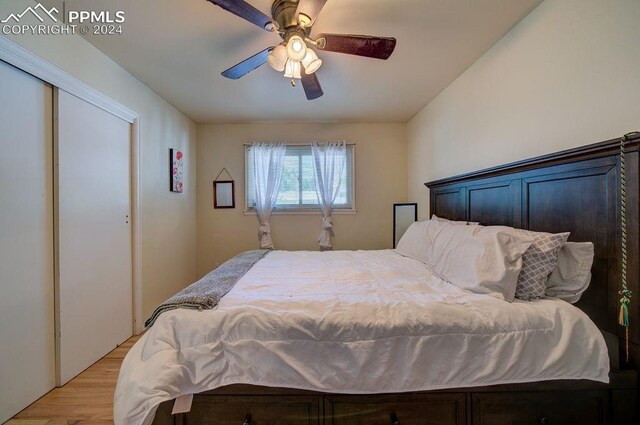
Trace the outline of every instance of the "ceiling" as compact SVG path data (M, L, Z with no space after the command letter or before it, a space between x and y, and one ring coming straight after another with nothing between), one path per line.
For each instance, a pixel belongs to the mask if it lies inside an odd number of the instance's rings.
M266 65L238 80L230 80L219 75L222 71L269 46L275 46L280 40L278 35L264 31L204 0L92 0L90 10L126 11L122 35L84 36L90 42L195 121L199 123L285 121L330 122L406 122L437 95L536 6L542 0L329 0L314 26L314 32L360 34L397 37L397 49L388 62L322 51L318 53L324 64L317 74L326 94L319 99L307 102L301 85L293 89L283 76ZM66 10L87 10L87 2L81 0L66 0ZM271 0L246 0L270 16ZM63 1L51 0L42 3L55 4Z

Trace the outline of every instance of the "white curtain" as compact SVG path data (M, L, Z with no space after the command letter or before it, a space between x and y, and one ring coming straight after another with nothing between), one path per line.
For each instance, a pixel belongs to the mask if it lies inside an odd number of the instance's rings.
M316 179L316 191L323 215L321 232L318 240L321 251L332 250L333 248L331 239L334 235L332 219L331 216L332 208L339 193L343 174L347 159L346 146L346 142L333 142L321 145L316 142L311 143L314 168Z
M277 199L283 172L286 149L286 143L263 143L253 142L250 148L249 165L251 167L255 191L255 208L259 223L258 236L262 249L274 249L271 235L270 222L271 214L275 206Z

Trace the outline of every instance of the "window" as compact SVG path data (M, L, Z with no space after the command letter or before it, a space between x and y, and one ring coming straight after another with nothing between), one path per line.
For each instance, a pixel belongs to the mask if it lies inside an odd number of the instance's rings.
M292 145L287 147L284 168L277 203L274 211L288 211L318 209L320 208L315 186L315 176L312 153L310 145ZM347 161L343 172L340 192L333 207L334 210L354 210L354 145L347 145ZM255 204L254 197L253 176L248 167L248 145L245 149L246 204L248 209L252 209Z

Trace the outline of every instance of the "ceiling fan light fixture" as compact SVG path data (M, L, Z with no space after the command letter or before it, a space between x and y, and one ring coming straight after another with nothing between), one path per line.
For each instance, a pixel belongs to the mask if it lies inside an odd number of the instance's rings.
M386 60L394 53L397 41L394 37L378 37L367 35L332 34L319 34L311 38L313 27L320 13L328 0L272 0L271 17L261 12L244 0L207 0L211 3L257 26L278 34L282 40L276 48L272 45L228 69L222 72L223 77L236 80L246 75L267 63L276 71L284 74L294 87L300 79L308 100L315 100L324 94L316 73L323 64L313 49Z
M286 48L289 58L295 61L299 62L303 60L307 52L307 47L303 39L297 35L293 35L289 40L287 44L287 48Z
M285 69L286 63L288 59L286 47L282 43L272 50L267 59L270 66L275 70L282 73Z
M307 52L302 62L302 64L304 67L306 74L312 74L316 72L322 65L322 60L318 58L317 54L311 49L307 49Z
M289 59L286 64L285 74L283 75L287 78L294 79L301 79L301 63L298 61L293 60Z

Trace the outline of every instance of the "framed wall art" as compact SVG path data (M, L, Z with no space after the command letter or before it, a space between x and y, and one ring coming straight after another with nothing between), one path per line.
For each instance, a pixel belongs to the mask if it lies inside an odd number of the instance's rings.
M170 149L170 192L182 193L184 189L183 178L183 153L176 149Z
M213 184L214 208L217 209L231 209L235 208L235 184L233 179L227 169L223 168L214 181ZM220 177L225 171L228 176L228 179L220 179Z

